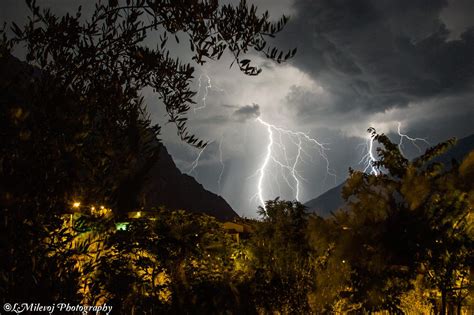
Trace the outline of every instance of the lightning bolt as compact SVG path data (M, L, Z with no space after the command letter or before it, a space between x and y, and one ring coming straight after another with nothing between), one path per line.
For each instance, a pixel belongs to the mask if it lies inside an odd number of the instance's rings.
M417 142L423 142L429 146L430 145L428 141L426 139L422 138L413 138L401 132L401 124L402 123L398 122L397 127L397 132L400 137L400 140L398 146L400 151L404 156L403 147L403 140L406 139L412 143L418 150L421 154L421 149Z
M197 110L199 110L203 109L207 107L207 99L209 92L211 89L216 90L220 92L225 92L225 90L218 87L214 84L214 86L213 86L210 75L205 74L201 74L198 79L198 95L202 95L201 100L202 105L194 108L194 110L195 114ZM205 77L205 81L206 81L205 85L203 87L203 77Z
M199 151L196 158L191 165L190 170L187 172L189 175L193 173L198 165L199 165L199 161L201 157L202 154L210 143L208 143Z
M219 158L221 166L221 170L218 179L218 186L219 194L221 191L221 182L223 174L225 169L225 165L223 161L222 143L224 138L224 135L222 135L220 140L218 150L219 148Z
M298 171L298 165L303 161L302 154L310 156L304 149L304 144L309 144L318 151L320 156L326 163L326 169L327 175L333 176L336 181L336 176L329 166L329 161L326 152L328 150L325 143L322 143L311 137L307 133L285 129L269 123L259 117L255 120L266 128L268 136L268 141L265 156L262 163L253 176L258 176L257 189L257 193L250 199L258 198L261 205L265 210L264 185L264 181L267 176L268 168L272 163L283 170L281 174L288 186L294 191L296 201L300 201L300 195L301 181L306 181ZM288 157L287 148L283 141L283 137L287 137L296 148L296 154L293 160ZM285 174L289 174L290 180ZM275 180L279 186L279 183L275 177ZM278 138L274 137L277 133Z
M267 152L263 163L261 167L256 171L259 173L259 177L257 187L257 192L260 202L260 204L265 208L265 204L263 196L263 190L262 186L263 184L263 180L265 176L265 170L270 160L272 152L273 144L273 134L272 127L268 124L264 122L259 118L256 120L258 121L267 127L268 135L268 139L269 141L267 147Z
M201 99L202 103L202 105L194 108L194 112L196 112L198 110L206 108L207 106L206 100L210 89L212 88L211 79L207 74L201 74L198 79L198 95L201 94L202 88L202 78L204 75L207 79L207 84L204 88L204 91Z
M366 153L359 162L359 164L361 164L365 165L364 172L367 172L370 168L370 174L377 176L379 175L379 171L374 167L374 164L377 160L373 152L374 139L374 135L370 134L365 144L367 152Z
M377 159L374 154L374 136L370 134L365 144L366 148L366 154L362 156L361 161L360 159L359 164L365 165L364 172L371 171L368 173L378 176L381 172L375 168L373 163L377 161ZM415 138L409 136L401 132L401 122L397 122L397 132L399 137L400 137L398 145L401 154L405 156L403 149L403 143L404 139L411 142L418 150L421 153L421 147L416 142L422 142L428 145L430 145L426 139L417 137Z
M307 182L305 178L299 173L298 169L305 160L303 157L308 157L313 162L313 155L305 150L309 146L317 150L319 154L326 164L326 176L333 176L336 183L336 176L333 170L329 166L329 161L326 154L327 148L325 143L321 143L307 134L303 132L285 129L269 123L258 117L256 121L266 128L268 135L268 142L265 157L259 169L255 172L254 176L258 176L257 192L250 200L258 198L260 204L265 208L264 189L264 183L269 175L277 187L281 196L281 190L279 176L283 179L286 184L292 191L297 201L301 199L301 192L302 182ZM221 92L225 92L225 90L218 88L212 81L210 76L204 73L199 76L198 81L198 95L201 95L201 106L195 107L194 112L203 109L207 107L207 98L211 90L216 90ZM222 135L219 144L219 159L221 167L217 182L219 191L221 191L222 178L225 170L225 164L223 160L223 153L222 146L224 139L224 135ZM193 173L199 164L200 158L206 148L205 146L198 154L196 158L192 164L188 174ZM296 148L296 152L293 156L289 157L285 141L289 141L292 149ZM278 167L281 171L274 173L267 171L271 165ZM268 188L273 195L274 186L270 185Z
M221 92L226 92L224 90L212 85L211 77L206 74L201 74L198 78L198 95L202 95L201 99L202 105L194 108L194 112L203 109L207 107L207 99L210 89L214 89ZM195 170L199 164L200 159L202 154L207 147L207 145L201 149L198 153L189 170L187 173L192 174ZM206 84L203 87L203 77L205 77ZM221 142L219 147L221 150ZM220 185L220 178L219 180L219 187Z

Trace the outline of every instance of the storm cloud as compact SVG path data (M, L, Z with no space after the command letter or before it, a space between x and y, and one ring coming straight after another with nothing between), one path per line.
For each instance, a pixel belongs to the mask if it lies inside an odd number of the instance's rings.
M362 114L370 114L382 112L395 107L403 107L413 102L444 95L472 92L474 79L474 28L470 26L462 31L459 38L450 39L450 32L440 15L448 6L448 2L439 0L398 1L362 0L358 1L342 0L305 1L296 0L293 7L295 13L279 41L280 45L298 47L298 55L294 60L293 64L313 77L331 97L331 112L357 111ZM302 117L312 113L318 114L319 105L308 106L308 102L291 102L290 106Z
M260 108L258 104L253 104L251 105L247 105L240 107L233 112L232 116L239 122L244 122L250 119L255 119L259 117L260 115Z
M432 144L454 137L462 138L474 133L474 0L247 0L259 7L260 13L269 10L271 16L276 19L282 14L290 15L290 20L283 31L270 43L282 49L298 48L296 56L287 63L277 64L250 52L248 58L263 69L259 76L249 77L239 72L237 67L229 68L233 60L231 55L225 54L219 62L210 61L203 66L192 63L196 70L193 86L196 92L195 105L188 113L188 130L210 144L200 156L198 149L182 144L172 124L168 124L164 107L149 90L144 92L148 110L154 122L163 125L161 137L177 165L183 172L188 173L199 155L200 163L191 174L208 189L223 196L239 214L254 217L259 203L254 197L258 178L255 174L264 159L269 139L267 128L257 121L257 117L278 127L303 132L327 144L327 158L338 180L327 176L326 162L311 154L304 154L304 160L298 164L298 170L305 178L301 188L300 201L304 202L315 197L345 180L349 168L364 169L359 164L367 137L367 128L372 126L398 142L396 131L399 121L404 133L417 137L424 137ZM0 18L5 21L26 22L27 11L22 0L2 0ZM59 14L74 11L79 4L83 4L85 12L92 12L92 2L88 0L40 0ZM264 188L265 198L294 198L293 192L280 181L281 192L270 175ZM192 53L182 40L179 46L171 41L171 53L183 60L190 60ZM407 144L404 151L411 157L419 153L418 149ZM145 41L155 46L156 40L152 36ZM213 87L206 84L210 79Z
M302 187L301 198L303 202L316 196L345 180L349 168L364 169L359 163L367 136L367 127L374 127L398 142L396 131L399 122L404 133L427 139L432 145L452 137L462 138L473 133L474 103L474 6L472 1L464 0L317 0L283 0L273 1L253 0L262 10L276 8L276 13L290 14L290 21L274 42L276 46L286 49L297 47L298 53L289 63L278 65L254 56L253 60L263 68L262 74L254 78L244 77L228 70L228 64L220 65L210 64L206 70L216 84L225 89L225 93L214 90L208 101L210 109L195 116L191 123L200 127L199 133L211 139L224 139L222 147L226 174L222 190L218 190L214 183L221 166L202 168L197 178L213 191L222 191L223 195L240 214L254 216L256 204L248 201L255 192L255 172L264 155L268 136L260 124L254 122L257 117L283 128L308 132L316 138L328 144L330 166L337 175L337 182L328 179L324 163L308 160L300 165L300 171L307 180ZM404 151L411 157L420 153L416 147L407 145ZM268 198L279 196L269 185L265 190Z

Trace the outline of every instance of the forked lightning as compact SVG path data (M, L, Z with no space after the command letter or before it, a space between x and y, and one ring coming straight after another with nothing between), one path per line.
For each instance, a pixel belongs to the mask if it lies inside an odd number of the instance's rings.
M304 178L298 171L299 164L303 161L302 154L311 157L311 155L305 151L305 147L309 146L317 150L322 159L325 161L327 174L337 179L334 171L330 169L329 162L326 152L328 149L325 143L322 143L303 132L285 129L269 123L259 117L255 120L266 128L268 136L268 142L266 148L266 154L260 167L254 175L258 175L257 192L251 199L258 198L261 206L265 208L265 202L264 181L268 174L269 168L272 163L281 169L281 175L294 194L296 200L300 201L301 183ZM285 144L283 139L285 136L296 149L296 154L293 159L288 157L288 153L289 149L288 144Z

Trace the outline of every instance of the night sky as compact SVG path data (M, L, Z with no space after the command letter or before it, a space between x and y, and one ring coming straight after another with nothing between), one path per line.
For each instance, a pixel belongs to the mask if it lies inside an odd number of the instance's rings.
M262 10L267 9L275 19L281 14L289 14L290 20L286 28L272 43L284 49L297 47L298 53L290 62L278 65L252 53L248 56L264 70L258 77L248 77L240 73L236 67L229 68L232 61L229 55L216 62L209 62L203 67L196 65L196 107L189 112L189 128L200 137L211 142L201 155L200 163L191 174L207 189L223 196L239 215L254 217L260 200L251 197L255 195L259 176L258 171L265 158L269 139L267 129L256 118L285 129L304 132L311 137L326 144L329 167L336 176L328 175L326 162L320 155L319 149L305 146L297 170L301 175L300 202L308 201L345 180L349 167L364 169L359 162L364 153L368 127L375 127L377 131L389 134L394 141L398 141L397 128L399 122L403 132L413 137L423 137L432 145L452 137L462 138L474 133L474 0L372 0L280 1L252 1ZM162 139L180 169L184 172L189 172L199 151L180 142L172 125L166 125L165 110L150 91L144 91L150 113L154 121L163 125ZM286 183L280 171L288 172L270 161L262 186L265 199L275 198L294 199L295 193ZM24 22L26 11L22 0L2 0L0 20ZM49 6L59 13L76 8L82 2L86 13L91 1L50 0L37 2ZM279 144L285 146L290 165L298 152L294 138L283 135ZM190 60L191 53L186 45L173 44L173 51L181 57ZM416 147L406 143L403 151L411 158L419 152ZM204 102L208 77L211 84ZM421 150L428 146L420 141ZM151 36L147 41L151 44L155 41Z

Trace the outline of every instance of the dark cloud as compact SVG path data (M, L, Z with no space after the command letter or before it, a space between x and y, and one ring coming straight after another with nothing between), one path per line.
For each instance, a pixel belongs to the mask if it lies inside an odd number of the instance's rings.
M240 122L244 122L250 119L254 119L259 117L260 115L260 108L258 104L253 104L251 105L247 105L240 107L233 112L232 116L236 121Z
M282 35L280 43L286 46L298 46L298 53L293 62L297 67L313 76L333 98L333 111L345 112L354 109L368 113L382 112L390 108L405 106L409 103L440 95L447 95L472 90L474 86L474 29L465 29L457 40L449 40L450 32L440 18L440 13L449 4L444 0L405 0L401 1L361 0L324 0L318 1L296 0L294 7L296 14L290 21L288 28ZM290 106L304 106L299 113L306 114L310 108L307 103L295 103ZM318 110L318 106L314 106L313 110Z

